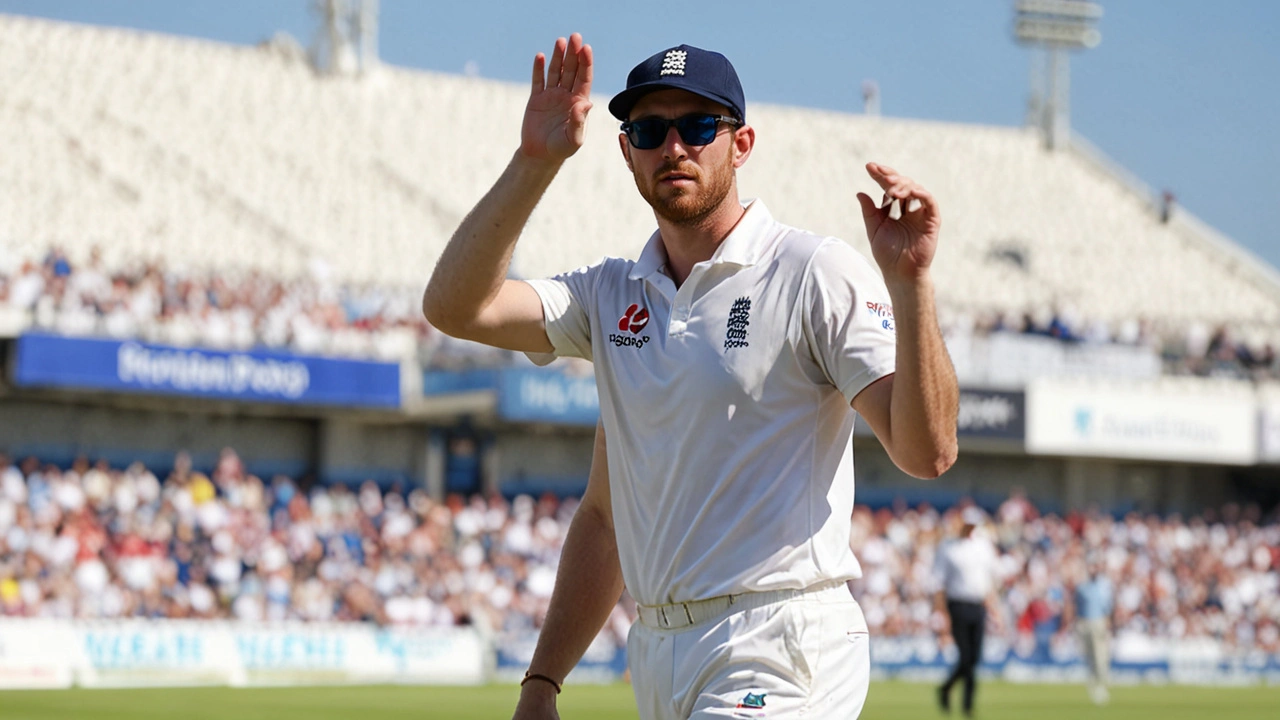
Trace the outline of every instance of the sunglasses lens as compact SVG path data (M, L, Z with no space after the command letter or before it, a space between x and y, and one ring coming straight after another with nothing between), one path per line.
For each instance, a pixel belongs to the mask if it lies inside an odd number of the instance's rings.
M667 123L660 118L646 118L629 123L628 134L629 142L636 148L645 150L657 148L663 144L668 128Z
M718 123L718 118L712 115L704 114L682 116L675 122L681 138L686 144L696 146L704 146L715 140Z
M626 123L624 127L630 143L635 148L645 150L658 148L664 144L670 127L674 125L683 143L690 146L705 146L715 140L719 122L719 117L710 114L700 113L687 115L674 120L667 120L655 117L644 118Z

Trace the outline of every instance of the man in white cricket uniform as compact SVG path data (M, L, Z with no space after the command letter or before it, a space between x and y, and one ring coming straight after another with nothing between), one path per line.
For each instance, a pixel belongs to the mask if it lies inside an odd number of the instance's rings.
M592 50L576 35L558 41L549 65L538 55L519 149L507 170L454 235L428 285L423 312L446 333L531 353L532 357L573 356L594 360L602 414L589 486L567 537L551 606L516 711L516 718L556 718L554 697L626 586L639 604L640 617L629 637L629 662L641 717L648 719L730 717L857 717L866 696L869 668L867 627L844 582L861 574L848 545L854 493L850 439L855 411L862 413L900 467L916 476L936 477L954 462L957 389L937 326L928 267L936 247L938 220L933 199L922 187L882 165L867 168L886 193L882 206L858 194L872 247L888 282L844 242L788 227L775 220L761 201L739 201L734 170L746 162L754 143L737 74L724 56L684 45L657 54L635 68L609 108L624 123L619 146L640 192L655 210L658 228L636 261L613 259L550 279L525 282L504 279L513 247L530 212L562 163L580 146L590 90Z

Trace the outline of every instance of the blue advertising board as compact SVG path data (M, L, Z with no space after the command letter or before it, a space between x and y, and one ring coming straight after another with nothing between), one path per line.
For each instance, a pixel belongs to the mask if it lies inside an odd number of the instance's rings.
M15 386L99 390L132 393L148 393L260 402L391 408L400 406L400 366L394 363L301 356L262 350L243 352L171 347L130 341L76 338L28 332L17 339L12 375Z
M600 412L598 394L593 375L572 376L556 371L547 371L536 368L507 368L499 377L498 413L505 419L517 421L544 422L579 425L596 425Z
M479 391L495 392L495 411L501 419L518 422L542 422L569 425L595 425L599 416L599 399L593 375L568 374L557 368L519 367L462 371L426 371L423 382L424 394L430 396Z
M594 425L599 418L599 398L593 375L570 374L554 367L512 367L477 369L461 371L428 370L423 375L423 393L428 396L480 391L495 393L495 412L505 420L521 422L541 422L572 425ZM961 439L995 440L1022 443L1025 437L1025 394L1020 391L968 389L961 391L957 431ZM855 427L856 434L868 436L874 435L865 421L859 420Z

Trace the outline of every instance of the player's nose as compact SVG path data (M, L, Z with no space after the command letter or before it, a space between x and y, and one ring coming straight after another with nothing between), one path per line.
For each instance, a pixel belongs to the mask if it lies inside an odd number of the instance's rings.
M676 128L673 126L668 128L663 147L663 155L665 160L673 160L688 158L688 149Z

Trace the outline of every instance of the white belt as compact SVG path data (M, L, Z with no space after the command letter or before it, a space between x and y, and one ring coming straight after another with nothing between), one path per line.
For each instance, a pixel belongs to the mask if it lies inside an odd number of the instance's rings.
M744 609L758 607L832 589L839 588L847 594L844 580L818 584L805 589L795 589L722 595L705 599L653 606L637 605L638 619L647 626L659 629L679 629L701 624L717 617L731 609Z

